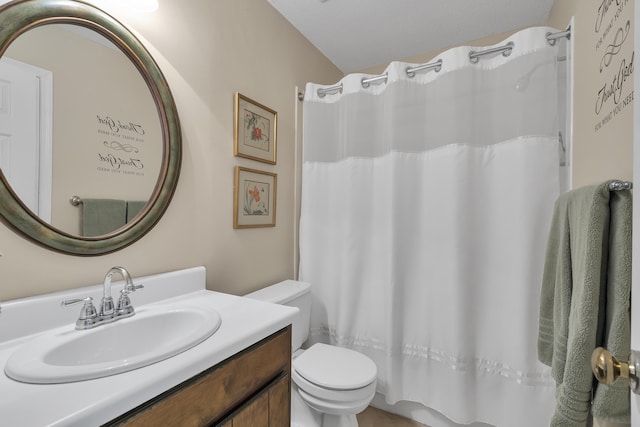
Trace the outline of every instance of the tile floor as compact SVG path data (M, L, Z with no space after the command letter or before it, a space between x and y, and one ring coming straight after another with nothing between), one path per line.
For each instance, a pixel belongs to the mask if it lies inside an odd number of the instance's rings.
M378 409L370 406L366 410L359 414L357 416L359 427L429 427L425 425L412 420L401 417Z

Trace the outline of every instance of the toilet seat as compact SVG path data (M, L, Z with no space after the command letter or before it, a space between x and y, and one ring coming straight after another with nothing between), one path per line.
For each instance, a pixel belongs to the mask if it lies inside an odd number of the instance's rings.
M364 387L350 390L340 390L321 387L308 381L303 377L294 369L291 370L292 380L299 389L318 398L333 401L349 402L372 398L376 390L376 383L375 381Z
M353 350L322 344L315 344L292 361L292 379L299 391L301 396L310 406L319 411L335 414L357 413L365 408L374 396L376 389L377 368L369 358Z
M298 374L310 383L323 388L338 390L351 390L363 388L374 382L377 376L377 368L373 361L366 356L353 350L320 343L316 343L299 356L293 360L292 367Z

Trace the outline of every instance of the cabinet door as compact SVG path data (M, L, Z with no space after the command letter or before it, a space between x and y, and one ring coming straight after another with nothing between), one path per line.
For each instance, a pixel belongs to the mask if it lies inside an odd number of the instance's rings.
M290 379L289 375L284 375L276 380L264 390L245 404L234 413L231 418L224 421L217 427L290 427Z
M269 427L269 393L266 392L261 394L247 404L237 415L233 417L231 427Z
M277 381L269 390L269 427L290 427L290 418L291 410L290 406L291 402L290 395L291 386L290 381L290 376L286 374L286 376Z

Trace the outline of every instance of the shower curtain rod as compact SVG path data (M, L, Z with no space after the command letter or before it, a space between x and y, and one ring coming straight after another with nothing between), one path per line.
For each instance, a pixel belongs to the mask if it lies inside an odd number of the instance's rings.
M361 79L361 84L363 88L367 88L369 87L371 83L377 83L382 82L386 83L388 78L388 73L384 73L384 74L368 78L365 78Z
M469 52L469 60L473 63L479 62L479 58L484 55L497 53L501 53L505 56L509 56L515 44L511 41L504 45L479 51L473 51ZM408 77L413 78L417 72L434 70L437 72L441 71L443 61L440 59L432 63L428 63L412 67L407 67L405 71ZM546 36L547 41L550 45L555 46L557 40L563 38L571 39L571 27L569 26L566 30L554 33L548 32ZM386 82L388 78L388 73L361 79L362 88L368 88L373 83ZM343 84L341 83L330 87L317 89L317 94L321 99L328 94L343 93ZM304 92L298 92L298 99L303 102L304 96Z
M427 71L432 69L436 72L439 72L441 70L443 61L440 59L433 63L428 63L413 67L408 67L404 70L409 78L414 77L416 72L423 71Z
M472 63L478 63L481 56L497 53L502 53L502 55L506 57L510 55L514 47L515 43L511 41L506 44L502 46L495 47L480 51L470 51L468 55L469 59Z
M548 32L546 35L547 40L550 45L555 45L556 41L557 40L561 38L566 38L569 40L571 36L571 26L570 26L564 31L554 33Z

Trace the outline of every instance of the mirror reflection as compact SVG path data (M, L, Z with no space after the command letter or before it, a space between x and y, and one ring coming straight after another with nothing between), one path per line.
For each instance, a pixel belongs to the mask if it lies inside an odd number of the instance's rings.
M11 44L0 61L0 72L2 105L10 105L11 109L0 109L0 167L12 188L26 206L42 220L65 233L78 236L102 236L119 229L134 218L147 203L153 192L160 173L163 156L163 135L156 105L147 85L138 70L122 51L97 32L76 25L51 24L37 27L22 34ZM80 203L74 205L69 201L75 195Z

